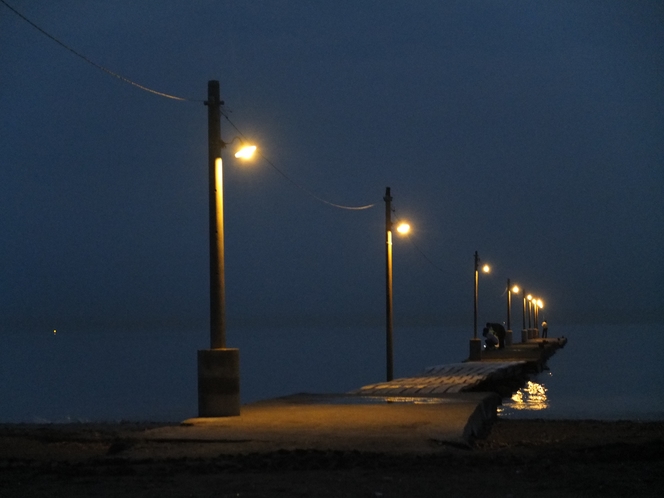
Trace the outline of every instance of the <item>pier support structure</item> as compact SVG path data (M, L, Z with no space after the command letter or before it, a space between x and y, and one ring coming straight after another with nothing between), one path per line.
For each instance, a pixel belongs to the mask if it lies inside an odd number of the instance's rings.
M477 338L470 339L470 343L469 360L472 361L480 361L482 356L482 344L481 339Z

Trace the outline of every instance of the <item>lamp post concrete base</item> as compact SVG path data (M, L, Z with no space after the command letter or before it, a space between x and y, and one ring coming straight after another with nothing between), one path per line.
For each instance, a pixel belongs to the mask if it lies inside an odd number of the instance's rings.
M507 330L506 331L505 340L504 340L506 348L507 347L511 347L513 344L513 331L509 329Z
M522 329L521 332L521 341L522 343L526 343L529 339L529 336L528 329Z
M472 338L474 339L470 339L470 348L469 361L481 361L481 356L482 346L481 339L477 338Z
M198 350L198 405L199 417L224 417L240 415L240 386L239 363L239 349L231 348L222 348L218 349Z

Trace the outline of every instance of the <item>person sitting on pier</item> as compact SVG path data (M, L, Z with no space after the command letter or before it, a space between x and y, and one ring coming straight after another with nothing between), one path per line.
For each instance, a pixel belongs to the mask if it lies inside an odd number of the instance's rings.
M494 349L499 344L499 340L496 336L493 331L486 326L483 330L483 335L486 339L485 340L485 345L486 349Z
M499 348L502 349L505 347L505 341L506 331L503 325L499 323L487 323L486 326L488 329L492 330L497 337L499 342Z

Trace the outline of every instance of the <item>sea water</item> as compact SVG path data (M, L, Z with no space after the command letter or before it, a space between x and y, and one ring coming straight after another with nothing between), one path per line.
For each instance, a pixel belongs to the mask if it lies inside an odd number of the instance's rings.
M664 371L662 367L661 354L664 349L664 337L653 325L592 325L561 327L558 333L568 338L568 344L548 360L548 369L530 379L526 386L510 398L504 399L500 415L509 418L546 418L664 420Z
M4 422L179 421L197 415L197 379L196 350L207 348L207 331L196 330L144 331L94 330L82 331L54 330L2 330L0 334L0 423ZM510 418L572 418L664 420L664 374L660 360L664 338L645 325L556 327L551 325L550 336L567 336L569 343L549 360L547 370L533 377L525 387L503 402L499 416ZM354 327L247 327L229 330L227 346L240 348L241 368L241 396L244 403L297 393L341 393L386 379L385 327ZM472 331L466 327L394 327L394 378L416 375L426 367L458 362L466 358Z

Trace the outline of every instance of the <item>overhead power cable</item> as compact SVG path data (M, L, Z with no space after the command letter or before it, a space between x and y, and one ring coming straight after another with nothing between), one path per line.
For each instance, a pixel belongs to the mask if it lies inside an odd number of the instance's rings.
M322 198L296 182L280 169L259 150L259 154L265 162L266 162L273 168L283 177L294 186L318 201L336 208L348 210L363 210L371 208L375 206L375 203L361 206L348 206L334 203ZM229 118L226 112L222 110L221 113L224 117L240 136L243 140L248 141L246 137Z
M93 61L87 57L61 41L43 29L7 3L6 1L0 0L0 2L15 14L47 37L86 62L112 76L116 77L122 81L147 92L163 97L180 101L201 102L204 100L185 98L161 92L142 85L131 80Z
M19 17L48 38L91 65L118 79L135 87L155 95L179 101L198 102L204 102L204 100L181 97L155 90L133 81L95 62L63 42L43 29L6 2L5 0L0 0L1 3ZM296 182L287 175L281 170L261 152L259 152L261 157L290 183L318 201L337 208L349 210L364 210L376 205L372 204L361 206L348 206L334 203L320 197ZM230 120L226 114L222 112L222 114L239 134L244 137L240 131Z

